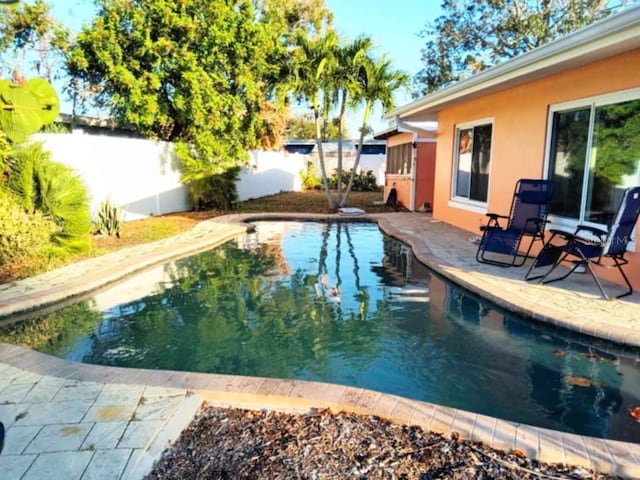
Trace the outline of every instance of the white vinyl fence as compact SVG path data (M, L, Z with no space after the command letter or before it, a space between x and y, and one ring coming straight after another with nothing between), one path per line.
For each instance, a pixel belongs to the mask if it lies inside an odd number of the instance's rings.
M119 136L87 134L80 130L70 134L34 134L34 140L44 142L44 148L52 153L53 160L72 167L83 179L89 190L92 213L96 213L101 203L108 198L124 210L126 221L191 209L188 198L188 186L180 181L180 166L171 143ZM303 187L300 173L305 170L308 161L317 162L313 155L290 154L285 151L251 151L248 165L242 169L237 186L239 201L262 197L286 191L301 191ZM384 184L385 155L362 155L361 169L372 169L380 184ZM330 153L327 157L328 174L332 174L337 162ZM349 170L353 165L355 157L346 154L344 168ZM317 168L315 172L318 176L321 169Z
M81 176L88 188L91 204L92 214L96 212L100 204L109 197L113 203L121 207L125 212L125 221L133 220L153 215L189 210L188 187L181 182L178 162L173 152L172 144L144 139L85 134L80 131L70 134L39 134L34 136L36 140L43 141L45 149L50 151L54 160L71 167Z
M108 198L124 210L126 221L174 212L191 210L188 198L188 186L180 181L180 166L171 143L144 139L92 134L77 131L71 134L34 134L34 140L44 142L44 148L52 153L53 160L72 167L81 177L87 186L90 197L92 213L97 212L100 204ZM302 189L300 171L305 168L306 160L300 155L290 155L285 152L266 152L250 152L249 165L242 170L237 187L240 201L286 191L298 191Z

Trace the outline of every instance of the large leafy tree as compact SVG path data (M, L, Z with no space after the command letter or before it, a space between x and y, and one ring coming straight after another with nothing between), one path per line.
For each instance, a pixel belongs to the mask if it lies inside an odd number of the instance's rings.
M285 0L269 0L262 2L247 0L98 0L98 14L91 25L82 30L69 57L68 68L74 77L93 86L98 101L109 108L120 122L135 126L139 131L160 139L176 142L176 151L182 160L187 181L216 174L246 158L246 149L261 146L265 135L278 133L265 123L278 115L274 92L285 73L287 30L293 21L297 28L310 22L298 17L287 18L276 6ZM272 137L265 143L276 144Z
M291 116L287 119L286 136L289 139L310 139L315 138L315 125L313 117L307 114L295 115ZM328 124L327 127L323 133L323 141L330 140L336 140L338 137L338 128L337 121L333 121ZM348 137L348 132L343 129L343 136Z
M423 95L472 75L502 61L516 56L605 17L629 3L624 0L613 6L606 0L442 0L441 7L443 14L434 21L427 24L421 35L426 41L422 54L423 69L414 77L414 96Z

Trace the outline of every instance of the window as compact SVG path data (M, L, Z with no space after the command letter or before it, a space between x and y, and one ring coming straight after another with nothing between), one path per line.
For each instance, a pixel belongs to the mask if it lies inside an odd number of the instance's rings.
M627 187L637 185L640 179L638 168L640 161L640 92L635 91L635 97L631 94L603 97L552 108L550 122L550 138L547 173L553 184L553 196L550 213L566 219L567 224L587 222L606 225L613 220L623 193Z
M388 174L410 174L411 172L412 158L413 152L411 143L406 143L389 147L388 150L386 162L387 164L386 169Z
M456 138L454 165L453 192L454 198L486 203L488 196L488 190L492 135L492 124L485 121L474 124L467 124L456 128Z

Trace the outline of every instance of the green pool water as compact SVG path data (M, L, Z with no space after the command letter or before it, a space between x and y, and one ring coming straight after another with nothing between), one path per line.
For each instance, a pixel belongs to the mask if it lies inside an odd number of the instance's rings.
M409 247L384 235L371 223L258 222L255 232L212 250L146 271L76 304L37 318L11 324L0 329L0 340L24 344L43 352L84 363L154 369L165 369L312 380L363 387L533 425L599 437L640 442L640 426L627 412L640 404L640 352L562 331L508 313L433 274L415 259Z

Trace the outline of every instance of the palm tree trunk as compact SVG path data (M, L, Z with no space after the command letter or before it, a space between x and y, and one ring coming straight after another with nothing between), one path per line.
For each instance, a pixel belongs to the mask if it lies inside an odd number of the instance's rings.
M321 133L320 116L317 107L314 107L314 116L316 131L316 142L317 146L322 179L325 190L327 196L328 204L329 209L332 209L334 206L328 183L323 150Z
M371 102L366 102L365 107L363 118L363 123L361 127L355 162L350 176L349 182L342 200L343 203L339 204L341 207L346 205L347 199L353 185L354 180L359 164L361 156L363 145L363 141L368 120L370 114L371 106Z
M343 160L343 141L344 121L344 117L346 109L346 91L343 90L340 108L338 128L338 156L337 179L337 202L338 206L343 206L342 189Z

